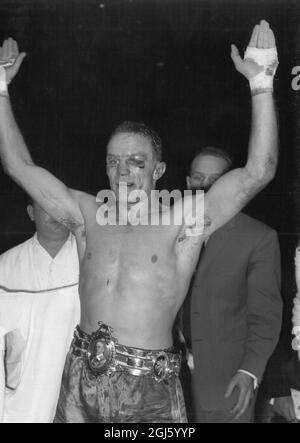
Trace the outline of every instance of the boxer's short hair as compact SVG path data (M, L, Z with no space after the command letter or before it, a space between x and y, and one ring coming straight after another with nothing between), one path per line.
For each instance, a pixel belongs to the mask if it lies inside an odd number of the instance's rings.
M163 148L162 144L162 140L158 133L152 128L146 124L142 122L125 121L115 128L111 136L111 138L116 135L123 133L127 133L136 134L144 137L150 140L153 150L157 160L160 161L162 160L162 152Z

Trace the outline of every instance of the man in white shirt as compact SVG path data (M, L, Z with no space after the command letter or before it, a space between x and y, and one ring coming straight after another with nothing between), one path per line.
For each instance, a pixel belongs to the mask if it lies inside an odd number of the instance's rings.
M6 337L6 362L7 372L4 413L3 422L8 423L45 423L53 421L59 394L61 379L66 356L70 345L74 329L79 320L80 312L78 292L78 283L79 267L76 243L73 237L66 228L47 215L38 204L28 205L29 216L36 225L37 232L31 239L0 256L0 325L6 333L11 332Z

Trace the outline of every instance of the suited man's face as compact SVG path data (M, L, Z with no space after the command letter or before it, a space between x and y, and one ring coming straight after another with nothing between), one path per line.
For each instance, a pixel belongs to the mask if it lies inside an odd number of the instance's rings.
M190 174L186 179L187 181L187 188L191 190L202 190L206 193L216 181L226 172L228 168L228 164L225 159L215 156L207 154L201 154L193 160L191 167Z

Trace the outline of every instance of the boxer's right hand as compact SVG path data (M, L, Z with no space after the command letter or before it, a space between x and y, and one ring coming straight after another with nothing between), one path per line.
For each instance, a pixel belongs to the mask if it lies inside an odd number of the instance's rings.
M17 42L11 38L9 38L2 43L4 44L0 48L0 66L5 66L6 76L6 81L8 85L11 82L17 74L25 57L26 57L26 52L19 53L19 50Z

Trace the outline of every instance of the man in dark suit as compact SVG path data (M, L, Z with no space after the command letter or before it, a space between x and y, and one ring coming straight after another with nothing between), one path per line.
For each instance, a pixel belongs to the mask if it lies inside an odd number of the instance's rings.
M281 280L279 243L276 232L260 222L241 213L211 236L202 252L191 289L190 295L183 312L185 336L194 360L194 368L192 376L192 389L194 405L194 413L190 421L215 423L220 422L251 422L256 387L261 381L267 362L277 343L281 326L282 306L280 287ZM231 168L232 160L224 151L217 148L204 148L197 155L192 163L187 183L189 189L200 189L207 191L217 179Z

